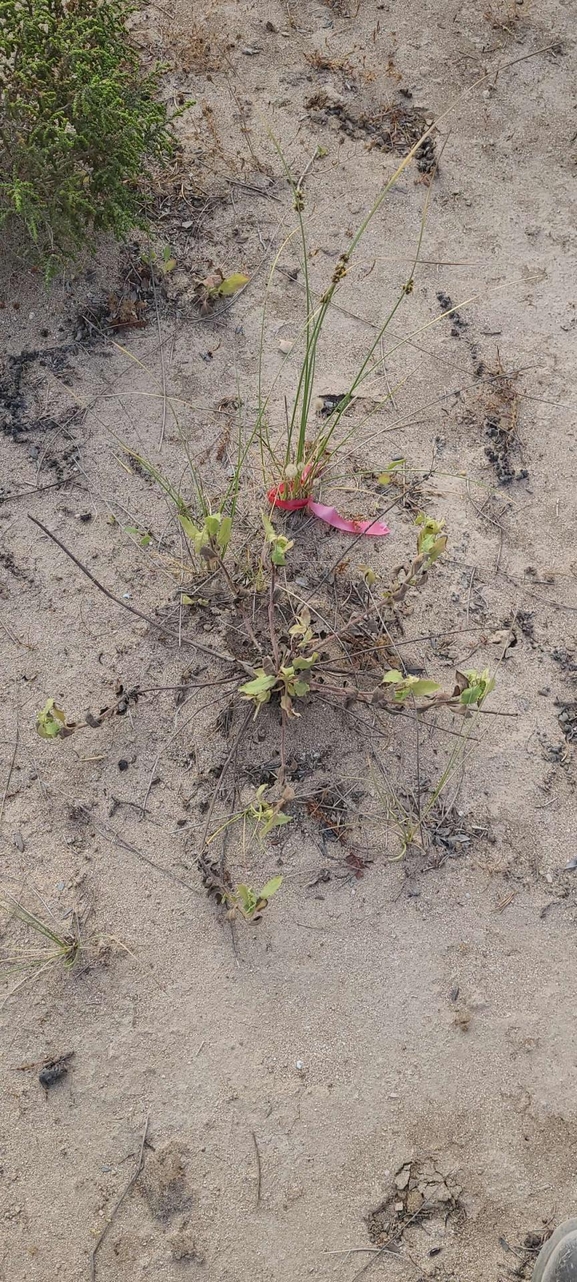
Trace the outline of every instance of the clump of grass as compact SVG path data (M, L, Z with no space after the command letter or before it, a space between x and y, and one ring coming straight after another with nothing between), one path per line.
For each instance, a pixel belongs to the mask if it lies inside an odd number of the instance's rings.
M24 928L29 941L21 945L2 941L0 948L0 970L6 975L13 973L22 973L22 978L8 996L17 991L23 984L45 972L49 968L62 966L65 970L71 970L77 962L83 948L78 917L73 915L72 930L64 932L59 929L54 918L54 924L25 907L20 900L4 889L0 889L0 912L5 915L7 922L18 921Z
M343 435L338 435L341 421L367 378L374 375L387 358L382 352L382 340L397 311L413 291L430 200L430 187L426 192L413 263L395 301L377 330L354 377L341 395L331 398L328 405L317 405L315 379L319 349L336 294L349 272L354 253L386 197L422 144L431 134L430 128L409 151L379 194L347 246L341 254L326 288L319 298L315 298L309 268L310 259L302 182L296 180L279 145L273 139L292 193L300 245L301 268L305 294L305 316L302 328L304 351L297 370L294 393L286 407L286 431L280 445L272 440L267 421L267 411L276 381L265 395L262 385L262 361L264 344L266 304L263 310L259 367L259 407L252 439L258 439L265 478L270 479L271 469L274 488L269 493L272 502L306 499L312 496L328 465L362 425L358 423ZM373 407L372 414L391 396L391 392ZM285 358L291 360L292 348Z

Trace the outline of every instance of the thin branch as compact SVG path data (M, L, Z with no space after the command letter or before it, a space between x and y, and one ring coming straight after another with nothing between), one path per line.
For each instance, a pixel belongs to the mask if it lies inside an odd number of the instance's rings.
M256 1206L258 1207L261 1201L262 1181L262 1174L261 1159L258 1144L254 1130L251 1130L251 1133L254 1145L256 1158L257 1170Z
M9 767L7 778L0 805L0 825L2 820L9 787L16 759L19 742L19 731L18 716L16 722L15 742L12 756Z
M178 641L179 639L178 633L174 632L158 621L142 612L117 596L104 586L80 560L68 549L60 539L35 517L28 513L28 518L66 554L88 579L108 598L148 624L162 634ZM230 663L237 662L232 657L210 648L187 637L183 639L185 643L211 658Z
M161 427L158 444L158 449L161 450L164 440L167 415L167 389L166 374L164 352L156 285L154 275L154 268L151 264L151 279L159 343L159 355L161 368L162 388L162 418Z
M226 773L235 756L245 731L253 714L252 708L249 708L237 736L223 765L214 791L211 800L207 814L200 847L201 853L204 849L217 796Z
M137 1165L134 1172L124 1190L115 1204L110 1217L100 1234L93 1248L91 1255L91 1282L96 1282L96 1260L97 1254L119 1210L141 1173L144 1165L144 1152L149 1124L149 1114L147 1116L142 1136Z

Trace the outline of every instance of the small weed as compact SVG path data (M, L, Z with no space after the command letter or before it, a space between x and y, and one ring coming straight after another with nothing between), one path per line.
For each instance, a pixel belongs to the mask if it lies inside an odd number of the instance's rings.
M294 659L292 663L281 664L276 672L270 659L267 666L255 669L254 679L240 686L239 691L243 697L253 702L255 706L255 719L263 705L270 701L273 695L277 695L282 709L290 717L298 717L302 715L294 709L294 700L309 694L311 684L299 674L310 670L319 656L317 652L308 658L300 656ZM272 672L266 669L271 666Z
M253 801L249 802L242 810L234 814L209 837L206 844L210 845L223 831L239 821L243 821L243 849L246 850L245 830L247 822L252 824L253 830L252 835L258 837L259 841L263 842L273 829L291 823L292 817L284 813L284 807L288 801L293 799L294 793L290 786L285 786L281 795L275 802L267 800L266 795L269 785L265 782L258 787Z
M219 512L206 514L202 527L197 527L188 515L179 511L178 518L181 526L191 542L196 554L202 556L209 565L220 562L228 547L232 531L232 518Z
M249 278L241 273L234 273L226 277L221 270L217 269L205 278L197 280L195 290L196 297L201 315L207 315L212 311L219 300L232 297L248 284Z
M282 567L286 566L286 555L294 546L294 540L290 540L285 536L276 532L271 520L267 515L263 513L262 517L265 533L265 538L270 550L270 559L273 565L278 567Z
M316 649L307 655L301 652L308 649L314 640L309 610L305 609L289 630L290 646L278 651L276 666L271 658L265 657L262 666L256 669L254 679L239 686L240 696L253 702L255 708L254 717L258 716L260 709L276 695L282 710L288 717L298 717L302 715L294 709L294 701L310 693L310 682L304 674L311 673L320 656Z
M170 245L165 245L160 256L153 250L146 251L142 253L142 262L150 268L157 270L164 276L169 274L175 269L177 262Z
M83 721L69 721L65 712L58 706L53 698L49 698L43 708L36 715L36 730L40 737L51 740L66 738L81 729L89 728L96 729L115 716L122 716L127 712L129 704L138 700L138 687L126 692L121 682L116 687L118 697L112 704L102 709L96 714L87 712Z
M282 876L278 875L269 880L259 892L254 891L250 886L241 883L229 894L228 898L230 906L226 916L232 921L239 914L247 920L254 921L260 918L270 899L279 889L283 880Z
M234 921L239 914L244 920L255 921L259 920L271 897L276 894L282 884L282 875L278 875L270 879L261 891L257 891L243 882L234 887L226 870L221 870L216 862L210 862L204 854L198 860L204 886L209 896L214 898L218 904L226 908L227 920Z
M65 736L72 733L72 728L66 725L66 714L56 704L54 698L49 698L42 710L37 713L36 726L37 733L43 738L52 739Z
M60 965L67 970L73 969L83 949L78 918L74 915L72 932L62 932L54 925L29 910L17 899L8 892L0 888L0 912L4 913L8 921L18 921L29 933L32 939L36 937L39 942L22 945L4 944L0 950L0 969L5 975L21 972L23 977L6 997L5 1001L27 982L43 973L49 968Z

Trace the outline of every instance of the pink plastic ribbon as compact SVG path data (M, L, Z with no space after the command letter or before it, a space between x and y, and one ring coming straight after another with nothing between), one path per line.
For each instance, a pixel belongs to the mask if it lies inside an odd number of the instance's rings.
M334 507L330 507L313 500L312 496L298 499L284 499L280 497L285 490L285 482L270 490L267 495L269 502L275 507L289 512L306 509L319 519L338 530L356 535L379 536L389 535L390 531L387 526L375 520L367 521L343 518Z

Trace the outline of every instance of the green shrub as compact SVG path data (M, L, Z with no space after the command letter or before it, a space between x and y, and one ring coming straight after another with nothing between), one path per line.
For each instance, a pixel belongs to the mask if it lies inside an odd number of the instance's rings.
M144 75L136 49L129 43L124 22L135 6L130 0L0 0L0 226L17 222L23 230L34 261L41 264L48 279L98 232L110 232L122 239L136 223L142 225L144 198L139 182L145 157L160 158L169 154L173 145L164 105L157 101L158 69Z

